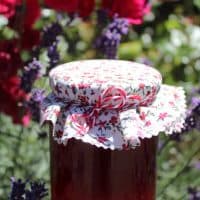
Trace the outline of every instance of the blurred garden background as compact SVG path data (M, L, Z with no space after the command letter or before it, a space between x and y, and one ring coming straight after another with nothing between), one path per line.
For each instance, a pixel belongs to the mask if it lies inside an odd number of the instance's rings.
M75 60L104 58L130 60L151 65L160 71L165 83L184 87L187 93L188 111L184 129L180 135L176 133L172 136L161 135L159 139L157 161L157 200L200 200L200 62L200 0L154 0L150 1L140 0L99 0L95 2L91 0L56 0L0 0L0 7L0 200L14 199L14 193L21 182L16 180L36 182L42 187L41 196L34 199L42 199L46 192L42 183L50 192L49 161L49 140L48 127L41 127L39 123L40 117L39 111L41 101L49 91L48 80L48 71L59 64ZM34 188L27 186L26 199L34 193ZM49 195L43 199L50 199Z

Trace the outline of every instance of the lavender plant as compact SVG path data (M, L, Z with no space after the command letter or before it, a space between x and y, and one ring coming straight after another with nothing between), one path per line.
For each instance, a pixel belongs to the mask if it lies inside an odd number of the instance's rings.
M31 92L31 90L36 80L40 78L44 75L51 69L59 62L59 54L57 48L58 43L59 41L57 37L62 33L62 29L61 25L57 22L53 22L53 23L45 27L41 35L41 44L37 47L33 53L34 57L32 61L29 62L27 66L25 66L21 77L21 88L27 93ZM43 48L47 49L47 55L49 59L49 63L47 67L47 69L45 69L41 62L38 60L40 53Z
M127 35L128 34L129 26L128 20L127 20L124 18L120 18L116 15L113 19L113 21L105 28L100 36L96 39L95 46L100 52L104 54L105 58L110 59L116 59L117 57L117 51L123 35Z
M189 187L188 189L189 199L187 200L200 200L200 191L197 190L197 188Z
M58 43L57 39L56 41L53 42L52 45L48 46L47 51L47 53L49 60L48 72L50 70L58 64L60 57L57 49Z
M194 130L200 130L200 122L199 124L200 118L200 103L199 90L197 87L195 90L194 89L190 95L189 93L188 106L187 115L185 121L184 126L181 131L181 133L175 133L170 136L171 139L177 141L181 141L181 140L185 133L186 134Z
M11 190L9 198L11 200L22 200L24 199L23 195L24 197L26 184L24 181L23 183L21 179L16 180L13 176L11 179Z
M40 200L44 198L44 197L48 195L48 193L44 183L40 182L32 182L26 181L24 182L20 179L16 180L13 176L11 179L11 191L9 197L10 200Z
M35 59L34 57L33 59L30 63L29 62L27 66L25 66L21 77L21 88L27 93L29 93L31 90L35 81L39 78L42 77L43 73L42 72L42 65L40 61Z
M42 36L41 47L48 47L52 45L57 39L57 35L58 36L62 33L62 29L61 25L57 22L55 22L47 26L43 29Z
M40 121L40 109L41 109L40 107L42 102L45 97L45 91L41 89L37 89L35 88L33 89L32 90L30 99L27 103L27 106L29 109L31 113L32 117L33 120L39 123Z

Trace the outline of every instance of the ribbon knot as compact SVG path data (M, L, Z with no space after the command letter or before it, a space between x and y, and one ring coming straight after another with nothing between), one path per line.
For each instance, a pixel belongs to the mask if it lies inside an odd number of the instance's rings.
M103 91L103 92L99 97L95 105L90 108L88 112L84 113L75 113L71 115L71 120L73 121L73 125L76 130L77 130L80 135L84 134L89 131L89 129L94 127L96 123L96 121L99 115L102 110L115 110L118 112L125 110L125 108L126 104L127 106L127 110L130 105L127 105L128 102L128 100L135 101L135 103L133 103L132 102L131 107L138 106L141 100L141 97L137 95L133 95L127 96L127 94L125 90L121 88L112 86L107 89Z

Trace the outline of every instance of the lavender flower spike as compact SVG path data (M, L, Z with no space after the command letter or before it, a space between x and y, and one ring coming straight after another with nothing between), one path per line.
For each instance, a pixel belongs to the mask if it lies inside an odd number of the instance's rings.
M116 15L113 20L103 31L100 37L98 38L97 39L95 43L95 47L103 53L106 58L111 59L117 59L117 50L119 45L121 41L122 35L126 35L127 34L129 29L129 25L128 20L127 20L123 18L118 18L118 16Z
M200 191L196 190L198 189L196 188L189 187L188 190L189 196L189 200L200 200Z
M25 192L25 188L26 184L24 181L23 183L21 179L16 180L13 176L11 179L11 192L9 198L11 200L23 200L24 198L23 196Z
M33 85L35 81L43 75L42 68L42 64L38 60L34 58L33 61L28 64L24 69L21 79L21 87L24 91L28 93L30 92Z
M44 197L48 195L47 189L45 188L45 184L41 182L29 182L30 186L27 187L27 185L28 181L24 182L20 179L16 180L13 176L11 179L11 192L9 198L9 200L40 200L44 198Z
M27 103L29 109L32 115L32 119L37 122L41 121L40 120L40 107L43 100L45 96L45 94L44 90L40 89L33 89L31 94L32 94L31 98L30 99Z

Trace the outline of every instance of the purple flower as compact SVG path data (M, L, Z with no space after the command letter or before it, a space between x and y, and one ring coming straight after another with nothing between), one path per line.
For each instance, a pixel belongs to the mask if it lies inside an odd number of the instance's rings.
M61 25L57 22L55 22L49 25L50 26L45 27L43 31L42 38L41 46L47 48L47 54L49 58L49 66L47 70L49 71L51 69L56 66L60 58L59 54L57 50L57 46L59 41L57 36L61 34L62 33L62 29Z
M42 65L39 61L34 58L32 62L31 62L26 66L25 67L23 73L21 77L21 87L24 91L28 93L30 92L35 81L43 75L42 70Z
M200 97L197 97L195 96L191 98L191 104L193 108L199 105L200 105Z
M200 191L197 190L197 188L189 187L188 190L189 196L189 200L200 200Z
M200 161L197 162L193 164L195 165L193 165L194 167L195 168L199 170L200 170Z
M58 34L59 36L62 32L62 28L61 25L57 22L55 22L44 28L42 36L42 40L41 45L44 47L48 47L52 45L52 43L56 41Z
M187 116L183 125L183 128L181 129L181 133L178 133L174 132L171 136L170 134L170 139L174 140L178 142L180 142L182 140L183 134L183 133L187 133L192 130L196 127L196 119L193 115L192 112L191 114L187 114L189 115Z
M200 116L200 103L196 105L193 109L194 114L198 116Z
M118 18L117 14L114 18L113 22L108 25L107 29L111 31L111 32L115 32L121 34L121 35L125 35L128 34L129 29L129 25L128 21L124 18Z
M190 111L194 117L196 121L195 128L198 130L200 130L200 97L192 97L191 102Z
M188 115L190 116L187 116L185 120L184 127L182 128L182 132L188 132L192 130L194 127L195 129L196 124L196 120L194 116L192 115Z
M187 111L187 116L184 123L184 126L181 131L182 133L186 133L192 131L194 129L200 130L200 89L194 88L196 89L192 89L191 94L189 94L189 101L188 99L189 107L188 105L189 109ZM173 133L175 134L171 136L171 138L177 141L180 141L182 137L183 136L178 133Z
M10 200L23 200L24 198L25 188L26 184L24 181L23 183L21 179L16 180L13 176L11 179L11 191L9 197Z
M52 69L54 67L58 64L60 58L59 54L57 50L57 47L58 41L55 41L52 45L47 48L47 54L49 58L49 65L48 70Z
M138 60L138 62L144 64L148 66L153 66L153 64L149 59L144 57L140 57Z
M47 188L46 190L45 185L44 183L36 182L31 182L30 185L30 189L28 190L26 190L25 195L26 198L24 199L29 200L39 200L48 195Z
M160 139L159 138L158 145L158 150L162 149L164 142Z
M182 139L182 134L180 133L175 133L177 132L173 133L174 134L170 135L170 139L176 141L176 142L180 142Z
M44 197L48 195L47 189L45 188L45 184L41 182L30 182L30 188L29 186L27 190L27 185L28 181L24 182L23 183L21 179L16 180L13 176L13 178L11 178L11 191L9 197L10 200L40 200L44 198Z
M32 117L33 120L37 122L40 122L40 107L42 102L45 97L45 93L44 90L40 89L33 89L31 93L31 97L29 101L25 103L27 104L27 106L29 109L31 113Z
M117 57L117 50L119 45L121 41L122 35L124 35L128 34L129 26L128 20L127 20L123 18L118 18L116 15L113 20L103 31L100 37L98 38L97 39L95 43L95 47L103 53L106 58L111 59L116 59Z

